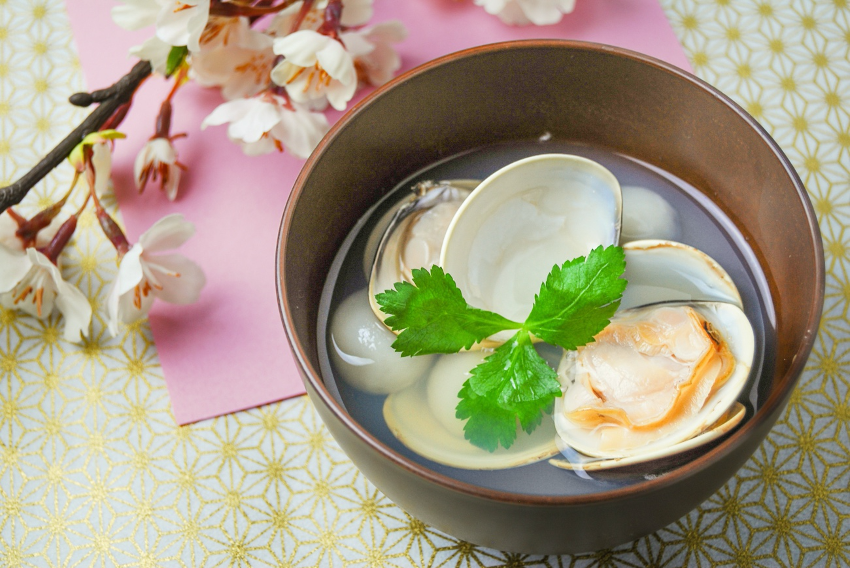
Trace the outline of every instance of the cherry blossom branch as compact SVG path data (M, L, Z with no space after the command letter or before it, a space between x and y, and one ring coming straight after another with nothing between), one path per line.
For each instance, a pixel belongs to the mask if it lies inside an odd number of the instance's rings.
M139 61L129 72L110 87L88 93L76 93L69 98L70 102L77 106L86 107L94 103L99 103L98 107L76 128L27 173L10 185L0 189L0 214L9 207L20 203L32 187L63 161L86 136L101 129L119 111L131 101L133 95L141 82L151 74L151 67L148 61Z

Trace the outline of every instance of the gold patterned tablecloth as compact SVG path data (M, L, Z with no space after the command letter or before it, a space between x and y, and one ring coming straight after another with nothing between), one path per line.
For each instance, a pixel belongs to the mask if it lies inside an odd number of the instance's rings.
M527 557L478 548L433 530L404 513L369 484L333 442L305 397L184 427L175 426L154 345L147 324L133 326L115 340L105 330L103 300L115 270L114 254L90 215L84 216L62 272L91 298L95 312L91 339L80 347L62 341L57 317L42 321L0 309L0 566L34 566L443 566L850 566L850 396L848 392L850 357L850 11L847 0L660 0L699 75L740 102L779 142L806 183L822 228L828 270L824 318L812 356L784 417L737 476L695 511L657 533L614 550L566 557ZM0 182L16 179L83 117L66 102L67 95L84 87L62 0L0 0ZM30 214L64 190L70 180L69 168L61 168L40 184L21 210Z

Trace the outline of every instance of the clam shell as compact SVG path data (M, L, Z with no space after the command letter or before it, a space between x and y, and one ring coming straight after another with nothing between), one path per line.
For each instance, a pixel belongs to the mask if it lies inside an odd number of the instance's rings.
M493 311L515 321L525 321L540 286L553 266L587 253L597 246L618 243L622 212L622 197L619 183L612 173L596 162L577 156L562 154L544 154L517 161L497 171L482 182L464 202L452 220L443 242L440 264L454 279L470 305Z
M571 423L562 413L563 396L555 401L555 422L558 433L564 443L584 455L599 458L640 458L636 461L649 459L668 448L689 440L717 422L735 402L749 377L755 353L754 333L751 324L741 309L733 304L717 302L663 302L626 311L615 317L631 317L662 305L687 305L698 311L724 339L736 363L732 373L723 385L709 396L699 411L676 430L665 436L641 447L614 452L601 450L594 445L596 433L587 431ZM570 354L566 352L559 368L559 376L569 378Z
M402 249L410 235L411 228L423 213L443 203L456 201L458 206L479 184L480 180L449 180L440 182L424 181L413 187L413 192L398 202L379 219L367 240L364 256L364 270L367 276L370 303L376 316L383 322L387 316L380 309L374 298L375 294L391 289L396 282L410 281L410 269L423 268L419 266L405 266L402 260ZM439 258L442 241L441 235L435 247L434 264ZM430 265L423 267L430 269Z
M589 472L614 469L657 460L693 449L715 440L733 430L743 419L746 413L745 407L740 402L735 402L717 421L703 432L685 441L660 449L655 452L642 455L619 458L599 459L585 458L574 461L559 459L552 459L548 462L554 466L563 469Z
M457 395L472 368L484 359L486 353L478 351L441 356L431 372L426 378L401 391L389 395L384 403L383 414L390 431L406 446L415 452L437 463L464 469L489 470L510 468L536 462L557 455L556 434L553 421L547 417L530 435L520 431L514 444L508 449L500 448L491 453L473 445L463 437L463 422L453 416L458 400Z
M732 279L719 263L705 253L693 247L678 242L661 240L641 240L623 244L626 260L626 269L624 276L628 282L620 304L620 311L663 301L714 301L731 303L743 309L741 296Z

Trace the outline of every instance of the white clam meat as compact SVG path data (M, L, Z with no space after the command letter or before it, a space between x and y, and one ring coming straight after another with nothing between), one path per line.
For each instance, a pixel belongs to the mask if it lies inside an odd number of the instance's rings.
M555 403L555 426L563 442L583 455L601 458L640 458L636 461L655 459L676 445L699 436L719 420L735 402L749 376L755 351L753 330L742 310L733 304L714 302L670 302L619 312L592 343L564 355L558 371L564 394Z
M444 240L440 258L441 267L452 276L470 305L493 311L514 321L525 321L540 286L553 266L590 252L595 247L618 243L622 211L622 200L619 183L612 173L596 162L577 156L562 154L546 154L520 160L497 171L481 183L464 202L453 219Z
M672 241L654 240L642 240L623 244L627 266L623 277L629 282L621 300L620 310L622 310L659 302L683 300L729 302L743 309L742 298L728 273L709 255L693 247Z
M439 263L440 253L445 235L451 221L463 202L478 184L479 180L452 180L437 182L422 182L414 186L414 193L402 200L381 218L367 241L365 256L370 265L368 273L370 303L375 314L383 321L387 316L381 311L374 298L376 294L391 289L396 282L412 282L412 269L429 268Z
M374 394L385 394L406 388L421 378L433 363L433 356L403 357L391 347L396 338L372 312L365 289L351 295L341 302L335 311L330 321L329 354L339 376L353 387Z
M486 470L510 468L536 462L558 454L555 428L551 419L545 419L529 436L520 430L514 444L508 449L500 448L491 453L473 445L464 438L464 422L455 417L455 408L459 402L458 394L463 384L469 377L469 371L486 358L486 352L476 351L441 356L426 379L420 381L403 390L390 394L384 403L383 414L390 431L407 447L432 461L457 468Z

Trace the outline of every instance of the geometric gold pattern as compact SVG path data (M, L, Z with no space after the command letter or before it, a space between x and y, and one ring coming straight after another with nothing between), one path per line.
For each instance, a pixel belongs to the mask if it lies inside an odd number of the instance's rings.
M0 567L136 566L390 566L394 567L565 566L850 566L850 232L850 0L660 0L698 75L734 98L765 126L791 159L811 195L822 230L828 270L824 316L812 355L786 414L738 475L696 510L657 533L614 550L565 557L531 557L478 548L441 533L410 517L377 491L347 459L327 433L307 399L303 397L183 427L175 425L148 324L135 324L114 339L105 329L103 300L116 268L114 253L89 215L84 216L63 262L62 273L89 297L95 312L90 339L80 346L63 341L59 318L40 320L0 308ZM62 0L0 0L0 182L12 182L86 114L66 103L68 94L84 88ZM70 181L70 168L60 167L35 189L20 210L28 216L61 194Z

